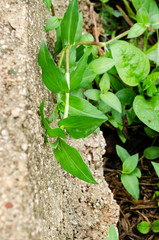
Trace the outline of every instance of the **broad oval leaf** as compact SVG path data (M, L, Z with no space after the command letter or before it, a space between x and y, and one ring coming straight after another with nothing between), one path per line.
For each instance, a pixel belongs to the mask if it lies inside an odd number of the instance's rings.
M128 36L128 38L134 38L138 37L144 33L147 28L146 27L143 23L138 23L134 24L134 25L130 30Z
M117 96L111 92L107 92L105 93L100 95L101 100L107 104L107 105L112 106L110 107L121 113L121 104Z
M152 229L154 233L159 233L159 220L154 220L152 223Z
M113 67L115 63L113 59L104 57L99 57L101 58L96 59L91 62L90 63L88 66L88 68L95 72L97 74L102 74L104 73Z
M117 70L120 77L124 83L130 86L137 86L141 80L142 81L147 76L150 70L150 65L149 61L147 57L141 50L127 42L125 41L119 40L117 41L111 45L111 50L113 58L115 61L115 65Z
M149 233L149 232L151 228L148 222L144 221L143 221L137 225L137 228L140 233L145 234Z
M159 163L153 162L151 162L155 170L158 177L159 177Z
M133 107L136 114L139 119L150 128L158 132L159 132L159 96L155 96L148 100L147 100L142 96L136 96L133 105Z
M60 92L69 92L68 86L64 75L60 69L56 66L54 61L51 56L50 52L49 52L47 47L45 43L45 41L43 41L39 52L38 58L38 62L40 66L42 69L42 79L47 88L53 92L57 93Z
M137 166L138 162L138 154L134 154L136 155L131 156L124 161L123 166L123 171L122 172L126 174L129 174L133 172Z
M50 31L55 29L59 27L60 25L60 21L57 16L54 16L50 18L46 24L45 29L46 31Z
M64 132L61 128L56 128L52 129L49 125L47 119L45 119L43 111L44 109L44 101L40 104L40 108L39 108L42 121L43 124L46 130L46 134L51 137L55 138L56 137L66 138L66 136Z
M78 0L72 0L69 4L68 8L61 23L61 33L63 45L64 48L66 45L70 45L74 43L77 29L78 25L79 17L79 13Z
M74 176L86 182L94 184L98 184L94 179L88 167L84 162L78 151L74 148L70 146L64 141L60 139L58 139L58 144L56 148L52 150L57 160L66 171L70 173Z
M103 113L90 103L87 100L73 96L70 96L69 103L69 115L74 116L85 116L98 119L104 119L106 121L108 118ZM64 101L64 98L61 99Z
M144 154L146 158L152 160L158 158L159 158L159 147L155 146L150 146L152 147L149 147L144 150Z
M95 101L99 101L100 99L100 92L101 94L100 90L96 89L89 89L85 91L84 94L86 97L90 99Z
M58 124L60 126L64 126L66 129L67 133L71 136L76 139L88 137L87 136L94 132L97 128L101 126L104 121L105 123L105 119L94 118L90 117L82 116L72 116L68 117L59 121Z
M129 174L130 175L126 174L122 174L121 177L121 179L122 183L127 191L133 196L136 201L139 199L139 191L140 193L139 186L139 182L136 176Z
M127 160L126 159L130 157L130 155L127 150L122 147L118 145L116 145L116 150L117 154L123 163Z

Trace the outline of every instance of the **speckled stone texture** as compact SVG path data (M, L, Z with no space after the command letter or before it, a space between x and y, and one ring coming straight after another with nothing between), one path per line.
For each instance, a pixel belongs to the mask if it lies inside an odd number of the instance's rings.
M55 41L54 33L44 33L44 27L46 22L50 15L41 0L5 0L1 1L0 28L0 240L87 240L104 240L108 231L110 223L116 224L118 220L119 209L108 186L103 177L102 160L102 156L105 150L105 143L102 133L95 133L83 140L77 140L69 139L68 142L79 150L83 158L90 168L94 177L99 183L98 185L90 185L75 178L64 171L53 156L52 150L45 144L43 139L44 129L42 128L39 113L39 104L45 99L45 113L46 115L51 113L55 103L55 97L50 91L46 89L42 82L40 69L37 63L38 52L43 38L49 44ZM62 17L69 1L57 0L53 2L58 16Z

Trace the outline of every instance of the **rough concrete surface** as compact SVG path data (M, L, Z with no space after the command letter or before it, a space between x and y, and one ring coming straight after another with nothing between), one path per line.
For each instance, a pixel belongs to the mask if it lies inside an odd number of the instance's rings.
M89 165L94 177L99 183L99 185L90 185L75 178L64 171L53 156L52 150L45 144L43 139L44 131L42 127L38 109L41 102L45 99L45 106L46 114L51 114L56 99L50 91L46 89L42 82L40 69L37 63L38 52L43 38L47 42L56 39L43 31L46 22L50 15L41 0L6 0L1 1L0 28L0 240L71 240L75 239L80 240L100 240L105 239L110 224L118 222L119 209L108 186L103 177L102 160L102 156L105 150L105 142L101 132L100 134L95 133L83 140L75 140L69 139L69 143L78 149L86 163ZM58 16L62 17L69 1L57 0L53 2Z

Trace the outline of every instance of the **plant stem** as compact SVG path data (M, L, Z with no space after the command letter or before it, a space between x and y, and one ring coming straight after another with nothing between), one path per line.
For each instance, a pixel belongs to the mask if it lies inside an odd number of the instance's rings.
M94 42L85 41L81 42L78 42L74 44L77 45L91 45L99 47L105 47L106 44L103 42Z
M107 45L115 41L116 40L120 39L125 36L128 35L128 34L130 30L128 30L120 34L114 38L110 40L105 43Z
M148 31L146 30L144 34L144 47L143 51L146 52L147 48L148 38Z
M52 16L55 16L55 10L53 4L51 2L51 10Z
M60 58L58 64L59 69L60 68L62 63L65 52L65 49L63 49L61 53Z
M69 54L70 46L68 46L66 47L65 56L65 75L68 86L69 90L70 88L70 79L69 64ZM62 118L66 118L68 117L69 107L69 93L66 93L65 96L65 104L64 117Z

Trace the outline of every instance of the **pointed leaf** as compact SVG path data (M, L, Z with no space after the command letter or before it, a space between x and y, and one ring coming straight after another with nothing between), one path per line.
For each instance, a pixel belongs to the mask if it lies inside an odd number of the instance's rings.
M153 162L151 162L155 170L158 177L159 177L159 163Z
M143 87L142 85L143 91L144 91L148 89L158 78L159 80L159 72L154 72L150 74L150 76L149 74L145 80L144 78Z
M108 234L109 236L105 239L108 240L118 240L118 238L116 230L113 225L114 224L111 224L109 229Z
M80 83L79 87L81 88L85 88L95 79L96 75L96 73L95 73L91 70L90 69L86 69L84 72L82 80Z
M63 46L64 48L66 45L70 45L74 43L75 39L76 32L78 24L79 17L79 13L78 0L72 0L69 4L68 8L61 23L61 31Z
M101 100L106 103L106 104L110 106L117 111L121 113L121 104L117 96L111 92L107 92L105 93L100 95Z
M94 132L97 128L101 126L104 121L105 123L105 119L99 119L90 117L82 116L72 116L68 117L59 121L58 124L60 126L64 126L66 129L67 133L71 136L76 139L88 137L87 136Z
M78 24L75 37L75 42L81 41L80 40L82 36L83 24L83 20L82 11L81 13L80 11L79 16Z
M102 92L103 93L107 92L110 88L110 78L108 73L105 73L102 77L99 83L99 86Z
M127 150L122 147L118 145L116 145L116 150L117 154L123 163L124 163L126 159L130 157L130 155L127 151Z
M54 57L55 57L60 53L62 49L62 45L61 32L61 23L60 25L56 30L56 39L54 53Z
M66 171L70 173L74 176L86 182L94 184L98 184L94 179L88 167L84 162L81 157L78 151L74 148L70 146L64 141L60 139L58 141L58 147L53 150L55 157L57 160Z
M147 24L149 23L149 16L147 11L145 7L141 7L137 12L136 19L138 23L142 23L146 25Z
M133 172L137 166L138 162L138 154L134 154L136 155L133 155L126 159L123 164L123 171L122 172L126 174L129 174Z
M101 91L96 89L89 89L85 91L84 94L86 97L90 99L95 101L99 101L100 99L100 95Z
M88 48L82 57L79 61L76 68L72 73L71 71L70 78L70 88L71 90L69 91L73 91L74 89L78 88L81 81L82 81L83 75L87 67L87 63L88 57L89 56L91 52L90 49L89 50Z
M64 132L61 128L56 128L52 129L49 125L47 120L45 119L43 111L44 109L44 100L40 105L40 113L42 121L43 124L46 130L46 134L51 137L55 138L56 137L66 138L66 136Z
M134 197L136 201L139 199L139 182L136 176L129 174L130 175L124 174L123 175L122 173L121 178L122 183L127 191Z
M99 119L104 119L106 122L107 118L101 111L100 111L94 106L86 100L84 99L79 98L74 96L70 96L69 105L69 115L72 115L77 116L75 115L81 116L85 116L94 118ZM61 99L64 101L64 98Z
M57 16L54 16L50 18L46 24L45 29L46 31L50 31L55 29L59 27L60 25L60 21Z
M53 92L57 93L60 92L66 92L70 91L68 89L67 82L66 82L64 74L61 71L55 64L47 47L44 41L43 40L39 53L38 58L38 62L42 69L42 79L47 88Z
M49 10L50 10L52 1L50 0L43 0L43 1L48 9Z
M95 72L95 73L100 74L104 73L113 67L115 63L113 59L104 57L100 57L100 58L93 60L88 66L88 68Z
M128 38L135 38L140 36L145 32L147 28L146 27L143 23L138 23L134 24L134 25L130 30L128 36Z

